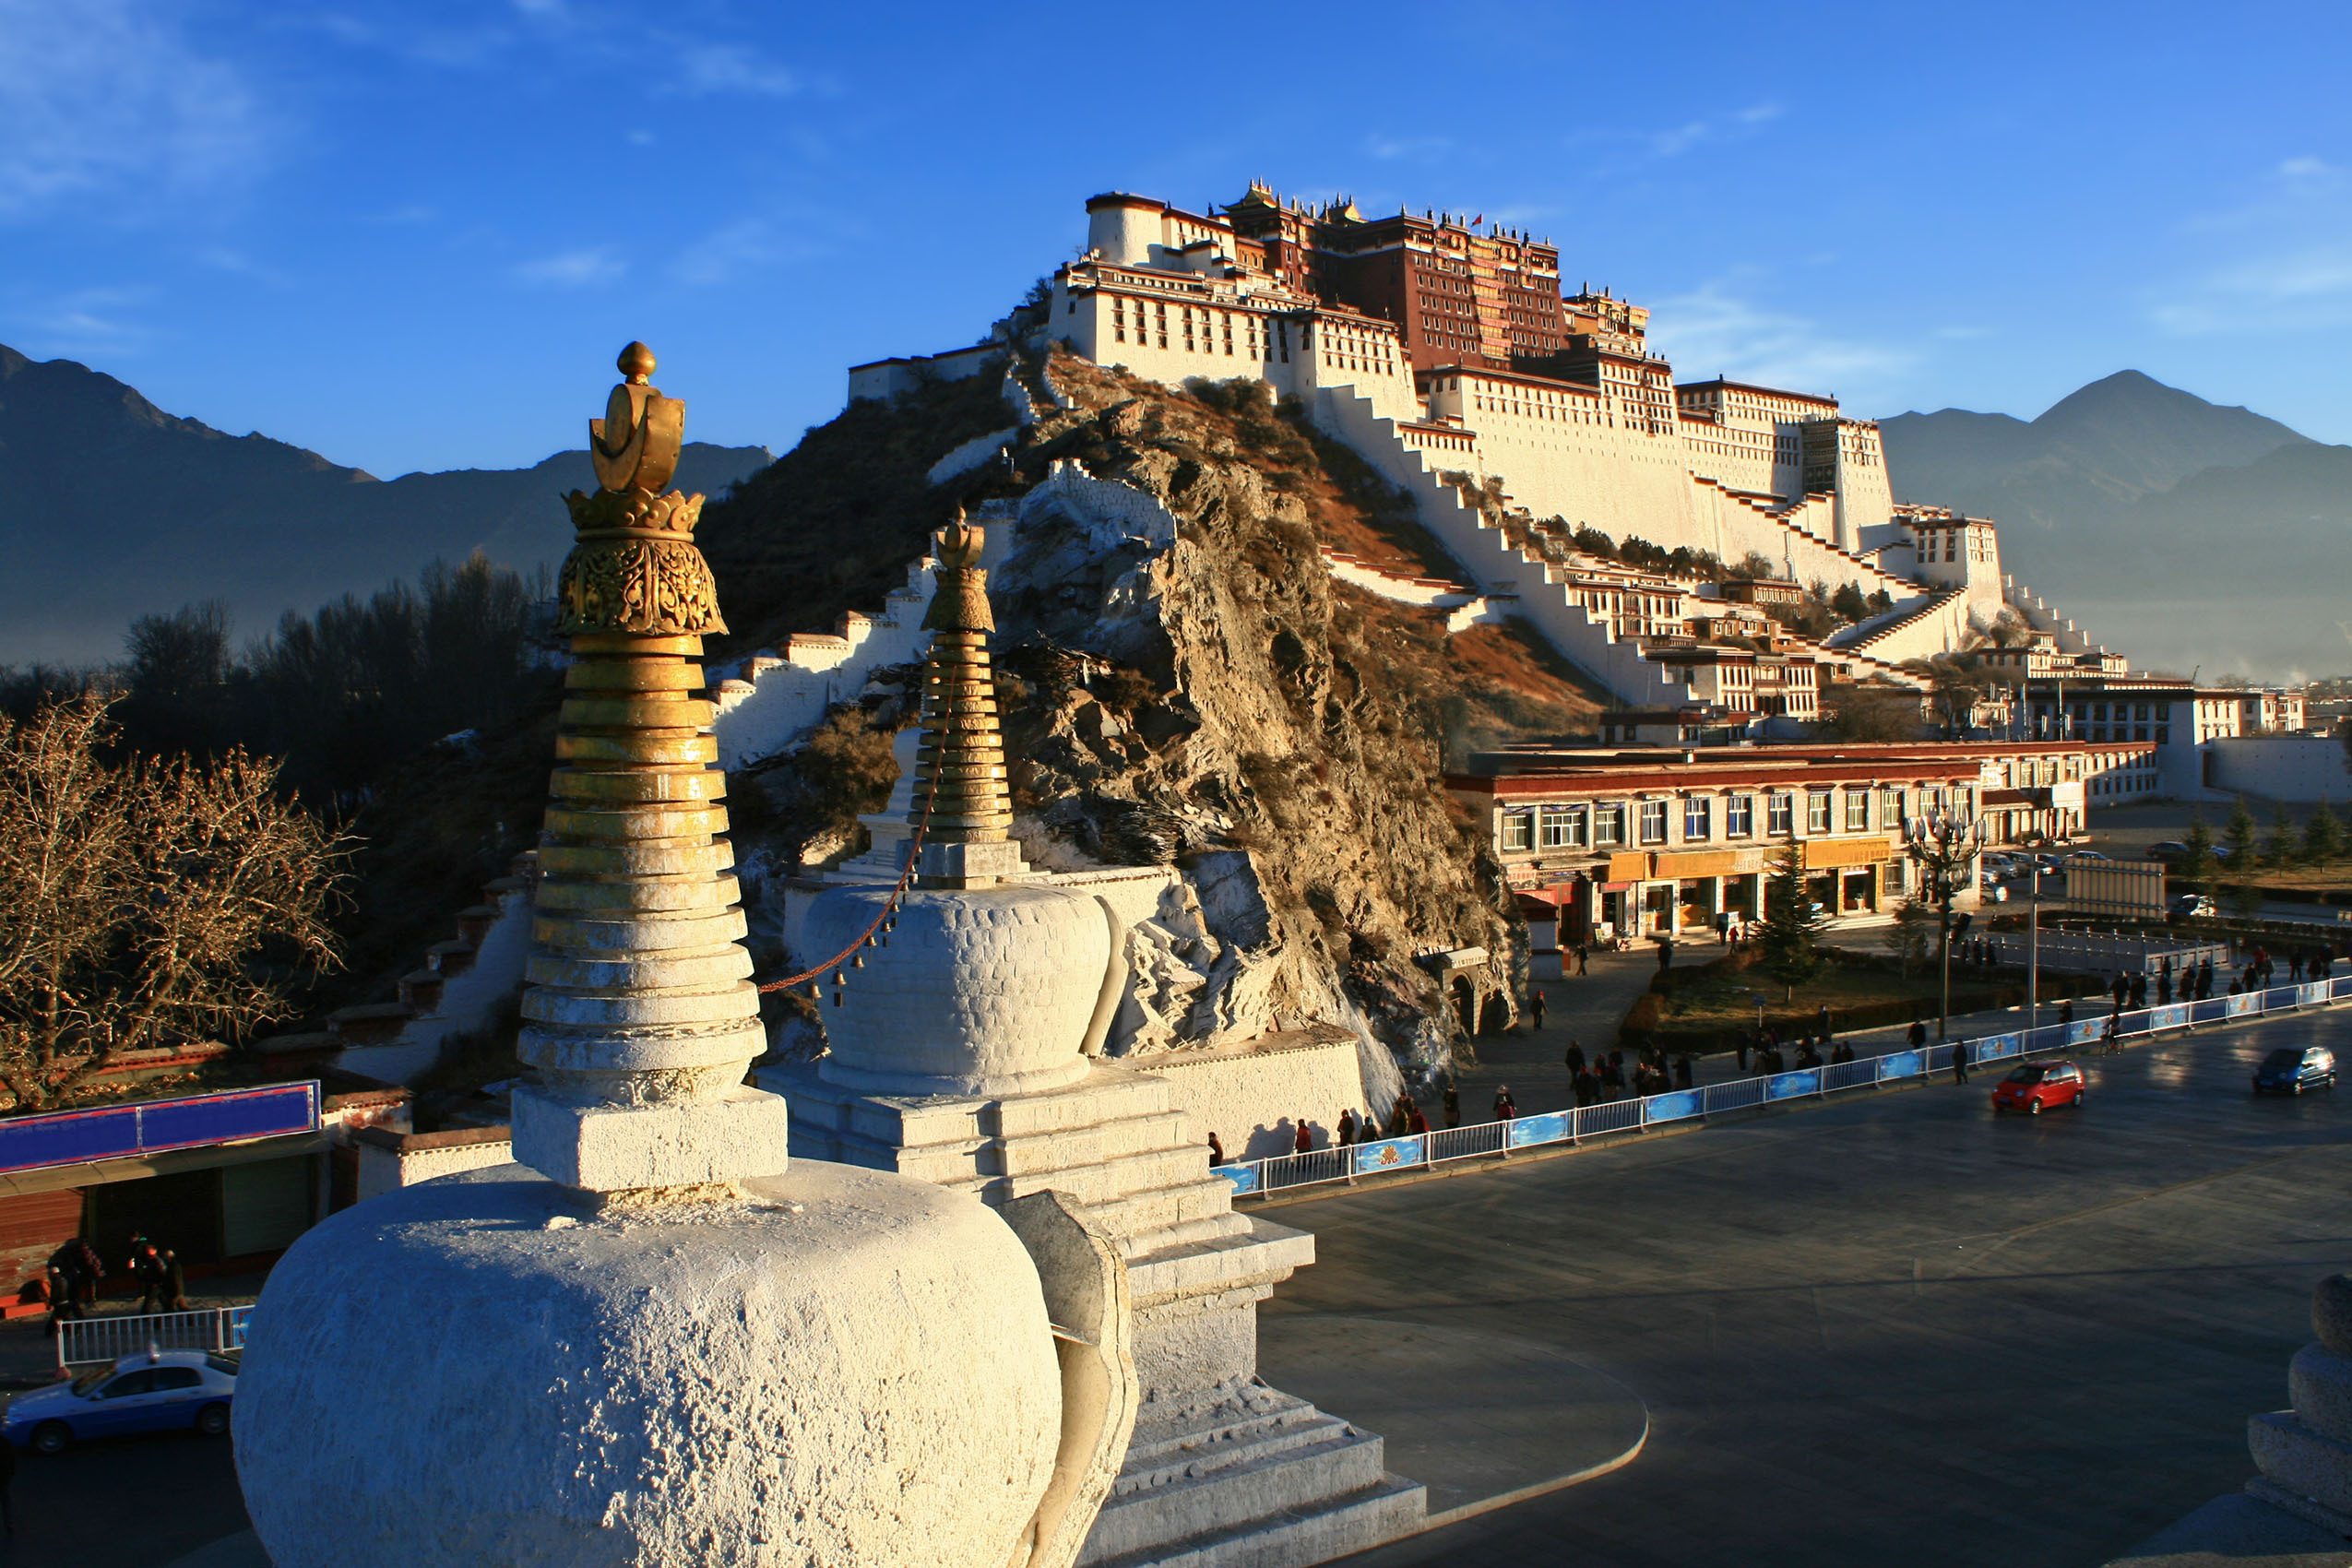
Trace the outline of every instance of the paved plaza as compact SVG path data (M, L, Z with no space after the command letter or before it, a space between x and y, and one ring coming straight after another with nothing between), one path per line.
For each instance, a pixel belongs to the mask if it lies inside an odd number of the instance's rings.
M1628 1390L1648 1408L1647 1446L1624 1468L1354 1559L1363 1568L1553 1563L1634 1568L1764 1564L2089 1568L2249 1477L2246 1418L2284 1405L2287 1360L2308 1337L2311 1284L2352 1262L2352 1090L2252 1101L2247 1075L2270 1048L2314 1040L2352 1048L2352 1011L2287 1017L2085 1058L2091 1093L2082 1110L1995 1120L1987 1102L1993 1078L1876 1096L1431 1181L1275 1203L1269 1217L1314 1231L1320 1255L1266 1306L1268 1379L1282 1384L1288 1347L1316 1340L1316 1316L1340 1342L1380 1322L1447 1331L1418 1386L1332 1405L1387 1435L1393 1469L1461 1473L1460 1431L1475 1416L1521 1475L1574 1470L1589 1443L1543 1452L1563 1429L1538 1383L1466 1384L1456 1372L1465 1340L1490 1335L1500 1360L1542 1346ZM1415 1376L1384 1355L1362 1381Z

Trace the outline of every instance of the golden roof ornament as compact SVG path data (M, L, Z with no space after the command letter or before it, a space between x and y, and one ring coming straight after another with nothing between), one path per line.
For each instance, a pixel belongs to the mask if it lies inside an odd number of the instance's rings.
M711 573L693 540L705 496L663 490L675 471L683 447L685 405L649 385L657 360L643 342L631 342L616 361L624 380L610 393L605 418L589 422L589 453L600 487L594 494L575 490L564 496L578 536L559 576L560 631L568 634L612 632L661 636L724 633Z

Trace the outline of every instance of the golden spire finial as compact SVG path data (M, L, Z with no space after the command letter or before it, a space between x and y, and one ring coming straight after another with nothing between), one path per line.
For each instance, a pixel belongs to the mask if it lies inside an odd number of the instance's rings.
M643 341L632 341L620 353L615 364L628 385L646 386L657 366L656 357Z
M988 636L994 626L980 561L986 533L959 509L954 520L934 534L934 593L923 624L933 635L923 670L922 731L910 821L928 821L926 855L954 845L1004 842L1012 820ZM924 885L981 885L958 873L936 875L925 870Z
M589 421L591 462L600 488L593 494L573 490L565 497L579 538L558 579L563 630L572 634L611 632L647 636L681 636L724 632L709 569L693 542L704 496L665 491L682 455L685 405L648 384L656 358L643 341L631 341L615 360L625 381L611 389L604 419Z

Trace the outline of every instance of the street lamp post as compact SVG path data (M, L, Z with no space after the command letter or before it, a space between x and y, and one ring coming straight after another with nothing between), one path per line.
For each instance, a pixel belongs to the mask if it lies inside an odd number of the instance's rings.
M1905 849L1939 910L1940 1004L1938 1031L1939 1042L1947 1037L1950 999L1950 966L1954 900L1962 881L1981 853L1989 825L1985 819L1966 819L1939 808L1905 822Z
M2028 986L2029 1032L2038 1028L2038 915L2039 882L2044 870L2037 859L2032 863L2029 881L2029 967Z

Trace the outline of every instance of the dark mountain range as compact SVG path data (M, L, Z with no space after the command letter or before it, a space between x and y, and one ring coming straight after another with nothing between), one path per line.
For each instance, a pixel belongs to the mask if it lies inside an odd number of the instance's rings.
M2032 421L1953 410L1881 421L1895 496L1948 506L2000 521L2003 566L2137 664L2272 677L2335 673L2352 665L2343 618L2352 615L2352 447L2323 445L2244 408L2218 406L2128 370L2081 388Z
M160 410L125 383L69 361L37 362L0 345L0 552L11 565L7 611L0 615L0 663L92 663L118 657L130 618L210 598L227 602L243 635L266 631L286 609L308 610L348 590L363 594L440 556L456 563L479 547L498 564L524 569L560 563L571 532L561 493L595 484L585 449L560 453L528 469L416 474L387 481L258 434L239 438ZM766 450L694 444L684 452L677 484L715 494L769 463Z

